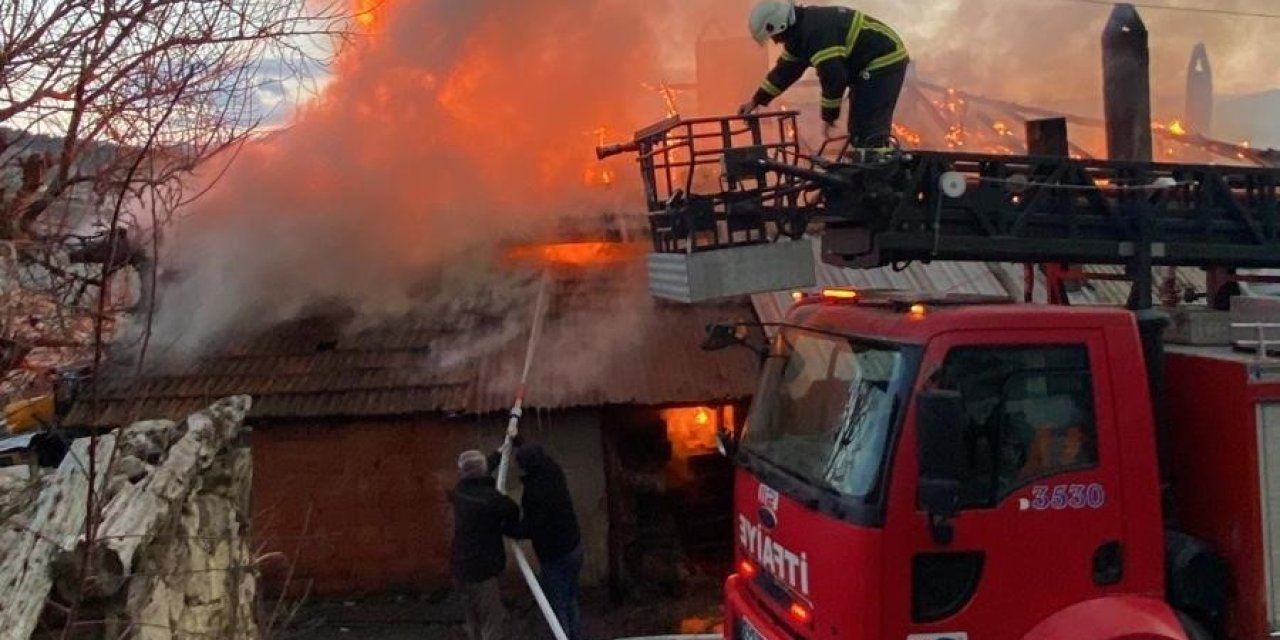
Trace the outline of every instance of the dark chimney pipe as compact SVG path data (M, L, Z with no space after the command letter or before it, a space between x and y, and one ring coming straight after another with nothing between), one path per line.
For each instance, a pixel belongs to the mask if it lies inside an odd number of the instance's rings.
M1148 32L1134 5L1124 3L1116 5L1104 30L1102 38L1104 82L1104 103L1106 119L1108 154L1112 160L1150 161L1152 157Z

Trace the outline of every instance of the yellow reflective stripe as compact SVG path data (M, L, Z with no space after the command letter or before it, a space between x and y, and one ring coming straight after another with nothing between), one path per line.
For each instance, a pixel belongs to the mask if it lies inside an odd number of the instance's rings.
M866 71L871 72L884 68L903 61L908 58L908 51L901 50L896 52L883 56L874 60L867 66Z
M895 45L895 51L872 60L864 70L870 72L887 67L907 59L908 55L904 44L898 34L886 25L875 21L871 21L866 24L865 28L881 34L890 39Z
M769 80L765 79L762 83L760 88L766 93L771 96L778 97L783 91L780 89Z
M843 97L831 98L822 97L820 101L820 106L825 109L838 109L842 106Z
M800 58L790 53L785 47L781 52L780 59L787 62L799 62Z
M874 21L867 23L866 28L882 34L891 40L895 45L895 49L900 50L905 50L905 46L899 35L885 24Z
M826 48L814 54L810 60L812 65L816 66L828 60L847 56L847 49L842 46L835 46Z
M837 57L847 57L851 54L865 24L865 14L856 10L844 45L828 47L819 51L812 56L810 60L813 66Z
M865 15L860 11L855 11L855 16L851 24L850 30L847 36L845 48L846 52L846 56L852 52L866 23Z

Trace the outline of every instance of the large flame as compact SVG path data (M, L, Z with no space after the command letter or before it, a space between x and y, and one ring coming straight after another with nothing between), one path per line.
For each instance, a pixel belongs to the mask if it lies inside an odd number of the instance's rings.
M396 308L428 271L529 227L550 224L564 217L634 209L641 200L632 165L625 157L598 164L589 128L629 132L664 116L664 101L641 84L663 78L653 13L632 0L532 0L520 3L440 2L421 0L353 0L357 26L363 31L340 57L321 97L300 113L293 127L241 152L235 164L191 218L173 252L185 280L168 290L156 333L194 347L225 328L255 321L273 322L290 316L317 300L353 299L364 308Z
M355 300L361 308L397 308L425 271L499 242L506 233L567 215L636 210L642 201L631 158L596 163L588 130L603 127L613 139L697 104L701 116L724 113L746 98L765 71L763 58L734 71L718 61L712 74L694 71L693 51L706 35L742 38L746 0L711 0L695 3L623 0L530 0L514 3L425 0L350 0L358 36L340 58L319 99L302 110L292 127L238 154L237 161L175 240L167 240L161 262L185 275L177 287L166 290L156 332L197 345L216 332L247 320L270 322L292 315L315 300ZM901 108L895 134L908 147L1021 153L1020 119L981 103L984 96L1071 113L1097 115L1102 104L1098 39L1107 9L1007 1L997 10L975 13L951 2L924 11L907 3L880 3L868 9L903 32L920 77L944 83L944 89L913 99L931 109L928 116ZM1267 25L1206 22L1209 18L1166 12L1152 18L1153 95L1182 95L1183 76L1157 70L1182 67L1192 38L1205 38L1216 55L1237 62L1222 74L1223 86L1255 87L1273 53ZM721 77L731 73L745 80L742 95L683 97L671 85L694 76ZM816 88L795 87L784 98L806 111L799 137L817 136ZM1101 150L1102 130L1074 127L1072 157ZM965 35L952 36L954 24L966 24ZM1047 52L1041 45L1048 37L1060 44ZM1014 24L1038 24L1038 29L1011 29ZM1255 133L1219 133L1235 139Z

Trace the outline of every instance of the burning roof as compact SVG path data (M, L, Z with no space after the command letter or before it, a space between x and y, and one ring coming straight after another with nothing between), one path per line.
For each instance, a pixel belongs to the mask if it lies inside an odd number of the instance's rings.
M254 335L238 335L214 353L156 374L136 376L124 361L104 372L97 386L87 390L67 421L72 424L116 424L141 416L177 416L216 397L241 393L255 396L251 417L260 420L333 419L422 414L483 414L506 410L513 398L533 317L537 272L516 268L493 280L430 302L398 318L373 320L349 313L293 321ZM609 404L657 405L735 400L750 397L755 385L755 359L746 349L704 354L699 347L705 325L721 318L754 318L750 305L743 300L698 307L666 304L649 299L635 258L617 259L628 247L606 249L608 261L554 261L551 303L529 383L526 407L553 409ZM546 246L553 256L568 245Z

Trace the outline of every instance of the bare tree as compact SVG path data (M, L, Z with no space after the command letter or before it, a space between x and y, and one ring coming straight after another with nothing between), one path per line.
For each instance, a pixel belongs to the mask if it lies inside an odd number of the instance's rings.
M289 91L322 73L350 23L344 0L6 0L0 3L0 367L13 387L56 362L100 357L100 346L123 311L147 312L154 283L152 256L162 228L202 189L192 178L199 169L216 176L241 143L262 132L269 115L262 97Z

